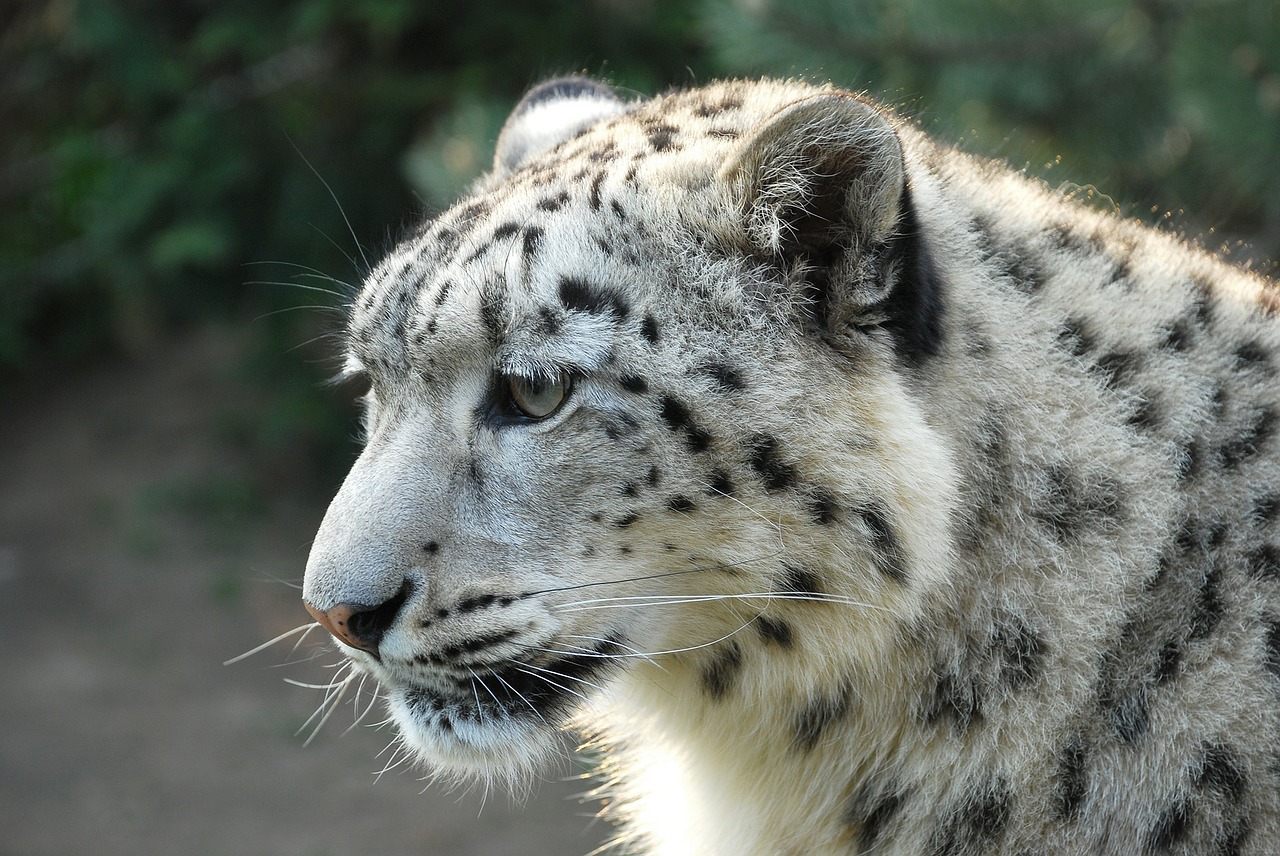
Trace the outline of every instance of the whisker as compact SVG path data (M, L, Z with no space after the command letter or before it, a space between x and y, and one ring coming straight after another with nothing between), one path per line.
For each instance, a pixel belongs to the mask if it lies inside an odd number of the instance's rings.
M363 673L357 685L352 702L356 715L353 721L344 731L344 735L355 729L372 710L378 699L376 688L370 695L370 701L361 712L359 706L360 696L369 677L368 673Z
M484 717L483 706L480 701L478 693L477 684L485 687L486 691L500 708L501 704L493 692L480 678L473 670L468 667L467 670L472 676L472 687L478 715L481 725L484 725Z
M224 667L233 664L263 651L292 636L301 633L301 637L295 644L293 651L304 641L311 631L320 627L319 622L310 622L291 629L241 654L223 662Z
M721 563L676 571L672 571L627 578L597 581L531 591L522 593L527 597L563 592L598 586L641 582L678 576L727 570L777 558L782 553L775 553L729 563Z
M779 521L767 517L738 498L717 489L709 483L698 480L697 481L707 492L719 495L737 504L773 529L778 539L779 553L785 552L786 548L783 538L783 529Z
M345 318L347 313L342 307L331 306L320 304L299 304L265 312L254 317L251 323L257 323L271 317L302 310L310 310L319 313L329 313Z
M585 700L585 696L544 676L544 674L558 677L568 681L574 681L602 692L602 687L592 682L582 678L569 675L527 663L512 664L517 670L524 671L532 677L537 677L554 686L577 695ZM532 670L541 674L536 675L526 670Z
M609 643L617 647L623 648L641 657L647 656L639 649L616 640L590 636L576 635L571 634L558 637L560 639L580 639L597 643ZM578 652L553 652L556 653L583 653L594 650L579 647ZM651 663L666 672L665 668L655 661L651 661ZM548 651L551 649L541 649L540 650Z
M542 681L549 685L579 698L585 701L587 698L584 694L570 687L566 686L543 675L535 674L520 666L513 666L514 669L532 677ZM542 717L540 712L538 715L541 720ZM567 677L562 675L560 677Z
M329 292L337 296L348 298L355 294L359 289L353 284L337 278L315 267L295 262L276 260L260 260L241 263L244 267L267 265L295 268L303 272L297 276L319 279L342 287L343 292Z
M320 173L311 163L293 141L289 139L290 144L307 166L328 192L344 221L363 262L365 272L372 269L357 236L336 194ZM356 267L353 260L348 257L354 267Z
M354 671L340 681L336 679L327 691L325 696L316 710L299 728L296 733L302 733L314 721L315 725L303 745L309 745L340 703L350 684Z
M762 592L737 594L731 593L700 595L642 595L587 599L556 605L554 609L566 611L584 611L594 609L616 609L655 605L672 605L730 600L782 600L836 604L883 611L890 611L885 607L834 595L797 593Z
M319 286L296 282L281 280L250 280L245 282L246 285L262 285L279 286L313 292L340 299L345 303L348 299L346 295L335 290ZM338 280L318 274L300 274L299 277L306 277L317 278L345 285ZM330 308L340 308L335 306Z
M494 671L493 676L502 683L517 697L541 720L546 724L549 724L538 710L527 697L508 682L499 674ZM531 674L517 665L513 664L513 668L526 674ZM495 695L495 703L497 699ZM536 676L530 675L533 677L538 677ZM572 691L566 689L566 691Z

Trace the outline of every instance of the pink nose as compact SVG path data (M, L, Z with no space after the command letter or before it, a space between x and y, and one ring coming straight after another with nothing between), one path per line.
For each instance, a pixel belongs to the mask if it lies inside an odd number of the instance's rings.
M324 612L304 600L304 605L309 613L335 638L347 645L373 654L377 654L377 647L385 628L379 629L368 617L371 612L376 612L378 608L349 604L339 604Z

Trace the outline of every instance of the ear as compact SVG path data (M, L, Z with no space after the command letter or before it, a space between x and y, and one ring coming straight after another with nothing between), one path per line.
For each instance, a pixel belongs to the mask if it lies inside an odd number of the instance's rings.
M798 286L814 320L825 333L837 334L849 327L886 329L899 353L913 363L938 351L941 335L941 289L927 260L910 197L902 145L892 125L875 107L850 95L832 93L811 97L785 107L743 139L720 173L737 196L742 216L742 237L752 252L773 260Z
M532 158L575 136L601 120L622 112L626 107L608 86L581 76L566 76L541 83L527 92L508 117L499 135L495 152L494 175L500 177L515 171Z

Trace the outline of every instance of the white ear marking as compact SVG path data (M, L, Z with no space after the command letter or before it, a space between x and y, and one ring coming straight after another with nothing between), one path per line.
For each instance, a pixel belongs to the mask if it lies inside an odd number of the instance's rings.
M550 150L602 120L624 111L626 107L606 85L585 77L569 76L547 81L531 89L515 107L500 132L495 151L494 176L500 177L515 171L534 156Z

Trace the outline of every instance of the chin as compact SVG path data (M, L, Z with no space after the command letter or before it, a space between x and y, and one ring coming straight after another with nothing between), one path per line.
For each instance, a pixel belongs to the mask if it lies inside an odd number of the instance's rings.
M387 688L386 693L392 720L399 731L402 744L436 776L460 784L500 784L515 792L522 792L541 770L566 754L562 728L545 721L533 710L520 711L478 705L472 700L446 700L424 690L413 688Z

